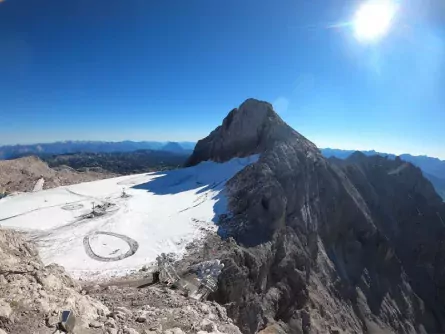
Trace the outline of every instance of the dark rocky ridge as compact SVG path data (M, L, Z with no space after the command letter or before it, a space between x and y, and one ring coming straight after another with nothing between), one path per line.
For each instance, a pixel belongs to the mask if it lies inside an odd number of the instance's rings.
M229 160L234 157L242 157L263 152L268 149L273 147L275 143L284 142L288 140L296 140L303 146L307 145L316 150L315 145L311 143L305 138L286 124L274 111L271 104L253 99L248 99L238 108L233 109L224 120L222 125L218 127L205 138L198 141L193 153L185 165L192 166L197 164L202 161L211 160L219 162L223 162Z
M250 99L229 113L222 125L198 143L187 165L193 165L205 160L225 161L233 157L261 153L259 161L238 173L227 184L231 216L221 221L221 230L225 235L234 237L238 244L225 258L225 269L219 282L219 291L212 297L226 306L230 314L245 333L254 333L262 329L274 331L282 330L289 333L337 333L341 331L349 333L435 333L444 331L444 274L445 206L418 168L399 159L393 161L356 154L346 161L329 161L322 157L315 145L293 130L276 115L270 104Z

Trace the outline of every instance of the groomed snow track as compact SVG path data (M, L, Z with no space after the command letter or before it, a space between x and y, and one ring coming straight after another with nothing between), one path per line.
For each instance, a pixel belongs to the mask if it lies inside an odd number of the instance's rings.
M119 261L129 257L135 254L139 247L138 242L124 235L111 232L97 231L93 233L84 237L83 242L86 254L91 258L98 261L105 262ZM120 239L126 242L130 249L124 254L118 256L112 257L105 257L97 255L93 250L90 244L90 237L97 235L101 235L99 234L115 237Z

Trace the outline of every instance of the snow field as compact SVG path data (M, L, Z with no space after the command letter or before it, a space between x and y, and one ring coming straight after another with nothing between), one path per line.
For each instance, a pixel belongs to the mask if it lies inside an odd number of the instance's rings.
M45 264L56 263L61 265L76 278L91 279L106 279L112 276L122 276L145 265L151 265L160 253L174 253L180 256L185 252L185 246L192 241L201 239L207 232L216 232L215 222L219 215L228 211L224 191L224 183L244 167L258 160L256 155L245 158L235 158L225 163L205 162L193 167L165 172L134 175L102 180L12 196L0 200L0 226L28 232L30 239L36 242L42 260ZM92 215L93 202L96 207Z

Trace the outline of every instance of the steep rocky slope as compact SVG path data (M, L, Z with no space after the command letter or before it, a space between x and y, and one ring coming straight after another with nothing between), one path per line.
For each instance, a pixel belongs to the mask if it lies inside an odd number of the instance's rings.
M206 138L199 140L192 154L186 164L188 166L195 165L202 161L210 160L220 162L227 161L234 157L243 157L257 153L261 153L272 148L278 143L285 142L288 140L296 140L298 144L309 149L316 150L315 145L310 142L290 127L273 111L272 106L268 103L258 101L254 99L249 99L243 103L240 107L232 110L224 120L222 124L213 131Z
M76 316L75 334L181 334L188 333L209 334L242 334L227 315L224 308L213 302L200 301L183 296L181 292L160 284L141 289L135 287L117 286L98 286L82 287L68 276L62 267L55 265L44 266L41 261L33 244L24 240L24 235L17 232L0 229L0 334L46 334L55 333L60 311L71 310Z
M413 156L409 154L403 154L399 157L406 162L411 162L415 166L419 167L422 171L424 176L430 181L438 194L445 200L445 161L439 160L441 159L425 156ZM328 158L335 157L341 159L346 159L356 151L326 148L321 150L323 155ZM394 159L397 157L393 154L384 153L373 151L360 151L367 156L372 156L377 155Z
M51 168L45 163L38 158L33 156L10 160L0 161L0 193L8 193L20 191L21 192L32 191L39 180L44 179L43 188L46 189L64 185L80 183L114 176L114 174L91 171L83 172L78 172L68 167L58 167L56 170Z
M391 161L355 155L342 164L326 160L314 145L283 122L268 103L250 99L229 113L222 125L198 143L187 165L193 165L205 160L226 161L233 157L261 153L259 161L247 167L232 178L227 185L231 214L220 221L220 235L234 237L238 245L225 255L225 267L214 299L226 305L229 313L245 333L265 332L310 333L426 333L444 332L444 300L443 291L444 273L445 207L429 182L424 179L419 169L398 159Z
M0 328L10 334L22 334L26 333L41 334L54 332L58 319L58 312L65 309L73 310L77 316L77 323L79 328L87 328L92 323L109 313L108 308L101 303L80 293L81 289L64 271L61 267L54 265L44 267L39 258L36 250L32 244L26 242L21 234L11 231L0 230ZM94 333L101 333L99 330Z

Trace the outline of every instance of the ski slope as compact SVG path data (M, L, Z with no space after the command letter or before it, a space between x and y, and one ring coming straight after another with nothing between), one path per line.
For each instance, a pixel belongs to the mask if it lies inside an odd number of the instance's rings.
M235 158L225 163L203 162L196 166L172 171L119 177L12 196L0 200L0 226L28 232L30 240L36 241L43 264L58 263L76 278L91 279L104 279L114 276L122 276L154 262L160 253L174 253L180 256L184 253L186 245L201 238L209 231L216 231L215 222L219 215L227 211L227 202L223 193L225 182L247 165L257 161L258 155L245 158Z

